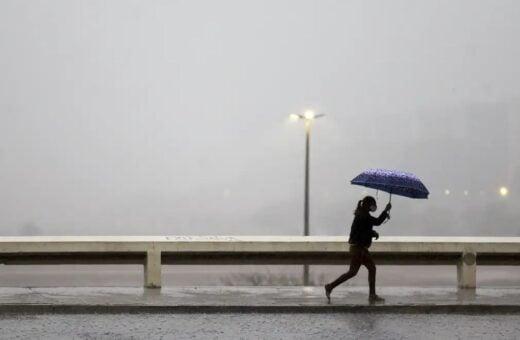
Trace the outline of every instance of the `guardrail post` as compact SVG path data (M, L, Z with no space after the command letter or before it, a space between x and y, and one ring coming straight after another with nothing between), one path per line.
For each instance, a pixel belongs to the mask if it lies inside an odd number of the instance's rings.
M161 288L161 251L154 249L149 251L148 249L144 266L144 284L146 288Z
M464 252L461 256L457 263L457 279L459 288L467 288L476 289L476 252Z

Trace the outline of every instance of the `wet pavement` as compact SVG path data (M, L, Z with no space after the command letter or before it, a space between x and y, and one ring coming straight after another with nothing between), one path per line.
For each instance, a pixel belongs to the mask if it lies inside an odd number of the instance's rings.
M386 303L369 306L366 287L339 287L333 292L331 305L327 304L322 287L221 287L210 286L206 287L176 287L156 289L106 287L66 288L0 288L0 339L243 339L418 339L520 339L520 288L479 288L475 290L458 290L454 288L398 287L380 287L378 293L386 298Z
M91 313L190 312L200 313L217 312L289 312L293 313L366 311L373 312L392 312L447 313L452 312L485 313L520 313L520 288L478 288L474 290L459 290L455 288L421 287L378 287L378 293L386 299L385 304L369 305L366 287L337 287L332 294L332 302L328 304L322 287L244 287L228 286L222 287L208 286L206 287L176 287L156 289L108 287L32 288L0 288L0 313L17 312L32 313Z
M313 339L418 339L425 340L476 339L520 339L520 314L495 315L425 314L396 314L392 313L374 314L354 313L300 314L272 314L268 313L226 314L148 314L64 314L12 315L0 314L0 339L49 339L53 340L70 339L111 339L227 339L294 339L298 340Z

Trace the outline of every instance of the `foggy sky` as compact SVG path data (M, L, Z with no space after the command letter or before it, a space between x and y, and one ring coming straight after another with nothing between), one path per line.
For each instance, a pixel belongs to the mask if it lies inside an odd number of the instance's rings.
M299 234L303 233L304 131L302 124L287 121L288 115L310 109L327 115L313 124L311 136L311 234L340 235L348 233L355 204L366 193L376 195L374 191L348 185L350 180L366 168L375 167L406 170L418 174L432 194L429 200L395 198L391 221L383 226L380 235L516 235L520 229L518 225L520 105L520 2L503 0L399 1L58 1L2 0L0 8L0 235L41 233L50 235L167 234ZM500 185L510 188L507 199L498 195ZM379 205L384 206L389 195L378 193Z

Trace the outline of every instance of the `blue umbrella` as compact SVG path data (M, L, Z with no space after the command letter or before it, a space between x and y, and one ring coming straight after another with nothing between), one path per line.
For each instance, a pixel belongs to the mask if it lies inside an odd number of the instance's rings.
M429 192L419 178L411 173L394 170L376 169L370 169L355 177L350 183L354 185L359 185L390 193L390 202L393 193L394 194L411 198L417 198L424 199L428 198Z

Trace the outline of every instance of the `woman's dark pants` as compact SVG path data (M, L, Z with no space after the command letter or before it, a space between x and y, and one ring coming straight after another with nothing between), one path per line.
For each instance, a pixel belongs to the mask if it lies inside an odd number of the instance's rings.
M375 295L375 288L376 268L370 253L366 247L359 246L355 245L351 245L349 250L351 258L350 267L347 273L343 274L334 281L328 285L331 290L342 283L355 276L358 272L359 268L363 265L368 269L369 291L370 295Z

